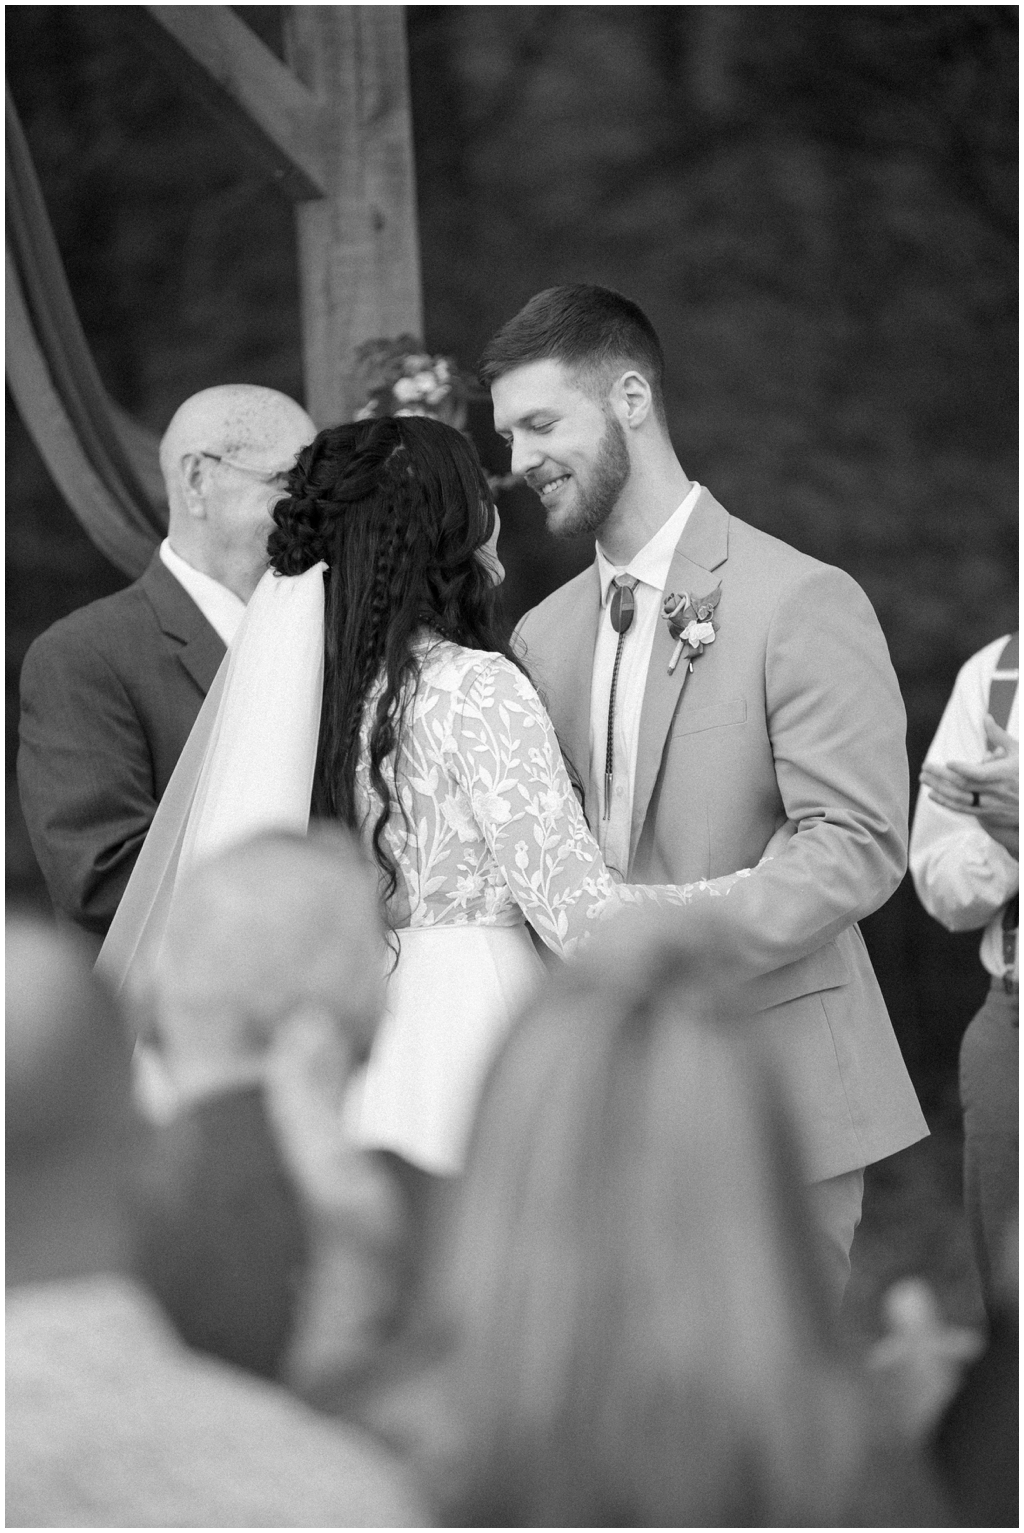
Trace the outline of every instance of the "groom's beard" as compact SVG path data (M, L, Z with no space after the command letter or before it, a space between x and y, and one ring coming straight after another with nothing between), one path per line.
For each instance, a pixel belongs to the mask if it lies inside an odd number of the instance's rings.
M592 468L585 482L576 477L576 498L560 517L556 511L548 521L548 529L553 535L566 538L583 534L596 534L611 514L630 476L631 467L624 429L610 411L605 411L605 427Z

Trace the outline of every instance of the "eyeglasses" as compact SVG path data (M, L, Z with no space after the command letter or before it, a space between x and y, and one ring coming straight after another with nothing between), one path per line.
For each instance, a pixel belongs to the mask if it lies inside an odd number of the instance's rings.
M270 487L281 489L286 489L289 470L272 471L268 474L235 462L231 459L204 451L200 451L199 455L229 467Z

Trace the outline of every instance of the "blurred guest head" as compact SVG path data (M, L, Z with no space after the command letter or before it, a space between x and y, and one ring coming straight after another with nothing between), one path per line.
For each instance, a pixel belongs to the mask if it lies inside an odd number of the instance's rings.
M129 1102L131 1042L112 998L91 972L91 954L83 942L70 932L58 932L39 919L13 916L6 923L6 1269L8 1285L61 1279L118 1268L128 1259L120 1203L120 1174L135 1128Z
M485 1090L441 1280L445 1312L455 1340L452 1369L458 1447L450 1513L457 1525L828 1525L847 1497L864 1438L858 1399L839 1360L800 1190L795 1152L772 1068L751 1040L749 1019L707 1020L708 1004L683 986L675 959L648 953L642 981L590 965L551 989L510 1037Z
M377 1166L345 1143L341 1122L342 1097L354 1068L366 1058L383 1004L384 947L374 881L354 841L338 827L319 827L307 837L273 832L235 846L199 867L182 888L156 964L151 1027L179 1109L161 1133L142 1177L138 1199L139 1271L191 1345L268 1377L281 1374L294 1346L306 1374L359 1346L387 1301L396 1216L395 1195ZM324 1319L326 1305L339 1332L331 1341Z
M287 476L300 450L315 437L316 429L310 417L292 398L272 389L249 384L229 384L208 388L184 401L172 418L160 445L160 462L169 501L169 538L172 549L193 567L219 581L246 602L267 567L266 540L272 528L271 507L284 491Z
M181 883L154 968L150 1000L152 1033L174 1090L189 1100L223 1087L262 1079L271 1043L281 1025L300 1016L317 1031L336 1080L343 1082L368 1052L383 1006L382 925L373 878L355 841L340 827L318 826L305 837L285 832L265 833L237 844L199 865Z
M480 376L492 391L495 429L512 447L512 472L524 475L546 509L549 531L564 536L600 531L632 477L671 454L663 397L664 354L652 325L639 306L610 289L584 284L566 284L537 293L490 341L480 363Z

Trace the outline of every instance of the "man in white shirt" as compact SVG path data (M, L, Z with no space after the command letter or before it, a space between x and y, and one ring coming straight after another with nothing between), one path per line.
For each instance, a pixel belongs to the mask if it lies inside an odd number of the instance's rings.
M596 545L596 561L601 584L602 610L610 610L617 575L637 583L631 588L635 605L632 640L622 643L616 685L616 707L612 712L610 758L608 732L608 704L619 645L617 633L610 622L599 622L594 654L594 667L591 691L591 761L611 763L612 792L606 795L597 835L607 864L625 880L628 865L633 793L646 674L661 611L661 604L672 560L702 487L694 483L674 512L648 542L619 570L612 564L599 541ZM615 772L616 761L623 769Z
M791 1090L811 1201L837 1301L849 1277L849 1251L861 1208L864 1166L921 1139L927 1131L856 922L888 899L905 873L908 790L904 711L881 629L865 595L845 573L815 561L735 518L684 472L669 434L662 391L663 356L651 323L635 304L608 289L572 283L538 294L498 332L485 350L480 374L491 386L496 429L511 445L513 467L539 495L553 533L597 535L596 562L526 615L519 629L525 659L547 703L563 749L586 790L587 815L609 863L633 883L685 883L754 867L786 820L798 828L783 852L717 900L695 901L663 919L698 964L712 952L729 954L731 978L748 981L758 1030L773 1041Z
M223 385L204 390L179 406L161 442L160 459L170 504L168 534L143 576L123 591L71 613L34 640L21 673L21 740L18 762L19 791L29 834L56 912L101 937L109 926L156 808L211 682L266 564L266 540L272 525L270 512L298 452L315 436L315 424L295 401L277 391L252 385Z
M963 665L924 764L910 843L910 868L919 897L927 911L951 931L983 930L979 957L991 978L990 995L965 1032L960 1055L960 1088L964 1117L964 1197L986 1305L995 1306L997 1273L1018 1205L1019 974L1017 945L1019 878L1019 764L1018 635L991 642Z

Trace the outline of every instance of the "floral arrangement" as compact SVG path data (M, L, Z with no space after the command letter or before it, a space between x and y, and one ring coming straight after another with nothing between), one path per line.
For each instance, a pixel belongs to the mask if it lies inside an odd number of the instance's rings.
M466 433L469 400L476 387L463 373L453 357L429 354L415 336L404 334L394 339L379 338L364 343L356 351L356 377L366 398L354 418L362 421L387 415L404 416L430 416ZM495 475L488 472L487 477L492 493L497 494L522 483L522 476L515 474Z
M681 658L688 660L691 672L693 658L701 654L705 646L714 642L717 630L714 614L721 597L722 588L720 582L711 593L702 597L691 597L685 592L680 596L671 593L664 598L662 615L668 623L670 635L676 642L668 667L669 675L674 672Z
M461 431L466 428L468 388L453 357L428 354L414 336L406 334L393 340L383 339L366 342L356 352L357 377L367 396L354 418L361 420L387 415L408 416L413 415L428 416L443 421Z

